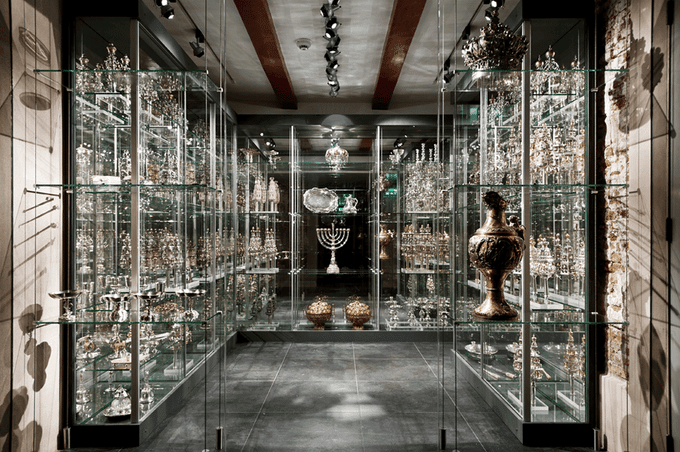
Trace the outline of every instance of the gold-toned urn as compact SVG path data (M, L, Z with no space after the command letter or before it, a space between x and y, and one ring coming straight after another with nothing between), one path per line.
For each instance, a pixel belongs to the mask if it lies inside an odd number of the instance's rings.
M469 240L468 249L471 265L479 270L484 275L486 290L486 296L482 304L476 307L472 313L475 317L487 320L509 320L518 317L518 312L506 303L504 295L504 280L519 263L522 257L525 246L524 237L525 228L520 224L519 218L512 216L506 221L505 212L508 202L495 192L490 191L483 195L483 201L487 208L487 217L485 222Z
M356 296L350 296L347 300L351 302L343 307L345 317L353 326L353 330L364 330L364 325L373 315L371 308L366 304L360 301L360 297Z
M379 237L380 249L379 260L388 260L389 256L387 251L387 247L392 241L394 237L394 230L388 230L385 225L381 224L380 227Z
M307 319L314 324L313 330L325 330L325 323L330 320L334 312L334 305L327 302L328 296L317 296L314 302L302 310Z

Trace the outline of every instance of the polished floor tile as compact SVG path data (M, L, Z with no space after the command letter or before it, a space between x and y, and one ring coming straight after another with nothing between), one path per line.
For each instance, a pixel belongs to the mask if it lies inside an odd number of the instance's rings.
M356 371L358 380L373 381L402 381L406 380L421 381L436 381L436 376L432 371L429 365L421 358L370 359L362 359L356 358Z
M364 343L354 344L354 354L356 359L382 359L405 358L422 359L422 356L413 342L408 342L404 343Z
M423 451L436 451L438 442L438 413L421 413L414 415L413 413L366 417L362 413L362 432L365 450L370 451L376 450Z
M252 380L246 380L240 381L228 381L226 387L226 402L225 404L227 413L258 413L262 408L263 404L273 385L274 381Z
M355 364L353 359L318 357L320 358L312 359L286 358L276 379L280 381L327 381L346 380L353 381L356 379L355 372Z
M266 414L259 417L245 447L245 451L271 452L302 451L363 451L361 432L361 420L358 413L333 413L328 415L312 414L298 414L294 416L287 414Z
M438 409L438 383L434 381L417 382L411 381L360 381L358 385L359 394L361 398L362 413L375 412L380 412L392 414L417 413L436 413ZM449 409L453 409L453 404L449 401Z
M359 413L359 402L356 381L306 381L302 382L276 381L272 387L262 410L267 414L284 413L319 414L323 415L332 412L350 412Z
M291 359L301 360L306 359L333 358L342 359L354 359L354 355L352 343L293 343L290 348L287 357Z

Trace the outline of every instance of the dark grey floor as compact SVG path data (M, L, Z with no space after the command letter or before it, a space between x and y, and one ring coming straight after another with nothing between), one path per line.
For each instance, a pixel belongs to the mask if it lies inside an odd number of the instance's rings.
M124 450L170 452L215 449L215 425L224 425L226 451L288 452L293 451L438 451L437 433L442 425L447 428L448 450L467 452L552 452L563 451L578 452L590 450L579 448L531 448L522 446L471 388L458 382L457 409L453 402L453 374L446 364L443 370L452 383L439 392L437 382L437 345L432 343L250 343L239 345L234 353L228 356L226 378L220 387L219 372L212 373L205 389L201 388L190 402L168 422L165 428L146 445ZM227 413L219 419L221 387L226 403L221 408ZM446 414L441 415L441 406Z

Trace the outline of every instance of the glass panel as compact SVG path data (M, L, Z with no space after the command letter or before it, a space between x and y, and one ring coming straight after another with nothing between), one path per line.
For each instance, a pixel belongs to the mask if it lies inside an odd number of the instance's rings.
M290 329L290 286L288 281L291 257L291 241L290 232L291 224L289 187L290 183L290 154L288 150L287 130L283 129L277 134L255 141L241 131L238 140L233 177L236 182L235 216L233 225L229 232L229 247L234 253L235 273L229 277L228 288L233 294L235 327L240 330L267 331L279 329Z

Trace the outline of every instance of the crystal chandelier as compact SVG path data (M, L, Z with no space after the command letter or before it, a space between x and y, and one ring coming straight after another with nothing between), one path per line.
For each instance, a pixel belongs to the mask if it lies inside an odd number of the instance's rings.
M331 141L331 148L327 149L325 156L325 160L331 167L334 171L338 171L342 168L344 164L348 163L349 155L347 151L339 146L339 139L334 137Z

